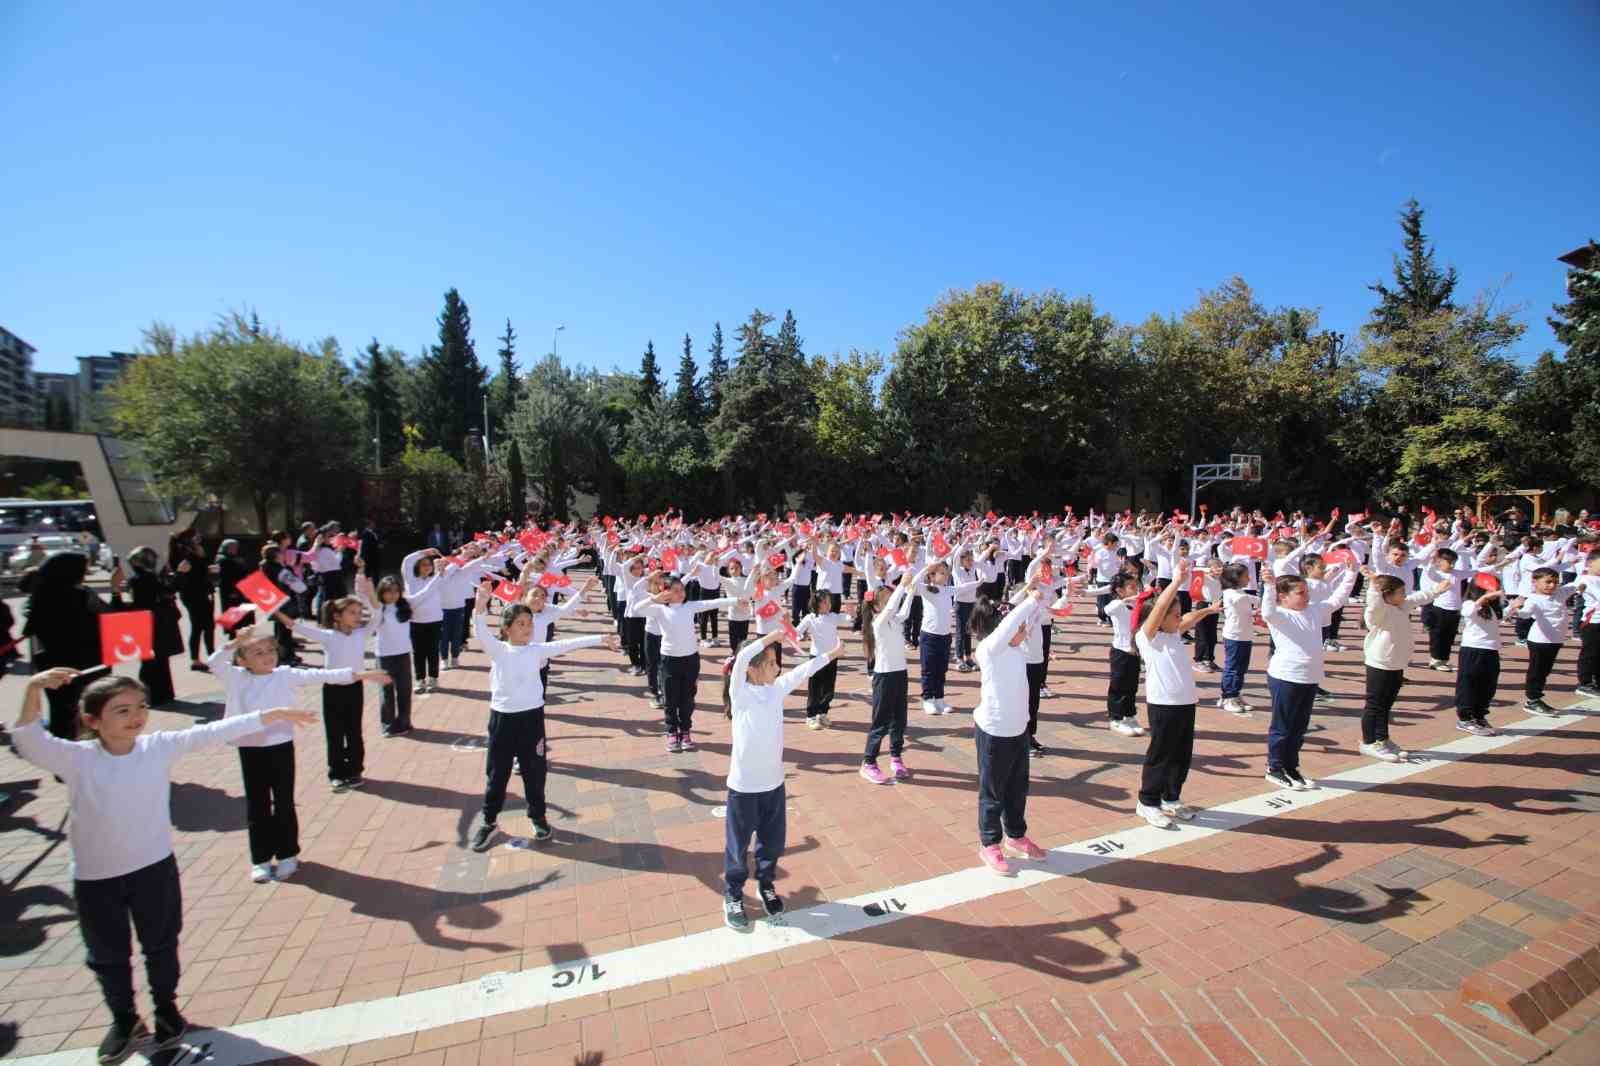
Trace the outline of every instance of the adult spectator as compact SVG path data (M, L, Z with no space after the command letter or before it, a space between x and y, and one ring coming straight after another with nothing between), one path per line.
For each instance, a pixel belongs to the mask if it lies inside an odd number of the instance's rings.
M23 590L27 595L23 638L32 638L38 647L31 661L34 674L57 666L83 670L101 664L100 614L112 609L85 585L89 564L88 556L77 552L63 552L52 557L25 578ZM75 683L47 690L50 732L63 740L78 739L77 705L81 686ZM111 573L111 591L119 595L124 586L124 575L119 565Z
M128 559L132 572L128 585L133 609L149 611L153 617L153 658L140 662L139 677L148 691L148 704L154 708L171 702L176 698L170 667L170 657L184 651L177 604L179 582L197 567L205 569L203 557L198 563L187 558L178 560L176 566L170 570L163 568L157 551L141 545L130 554Z
M428 535L427 540L427 547L438 551L443 552L447 546L446 541L446 535L439 523L434 523Z
M377 530L375 519L369 515L362 530L359 535L360 543L359 553L365 574L373 575L374 582L382 572L382 539Z
M254 568L248 560L240 554L240 545L236 539L228 538L220 543L214 564L221 601L225 609L243 604L246 598L236 587Z
M207 659L214 650L215 603L212 570L199 532L192 527L170 537L168 560L174 571L172 582L189 621L188 649L191 671L205 672L209 669L199 654L203 643Z

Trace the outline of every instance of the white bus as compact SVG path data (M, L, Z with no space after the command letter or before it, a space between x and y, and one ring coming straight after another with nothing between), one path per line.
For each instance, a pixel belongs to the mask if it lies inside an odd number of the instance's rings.
M22 569L36 537L40 547L47 553L68 549L84 550L94 562L99 563L104 539L92 500L72 500L60 501L19 498L0 499L0 568Z

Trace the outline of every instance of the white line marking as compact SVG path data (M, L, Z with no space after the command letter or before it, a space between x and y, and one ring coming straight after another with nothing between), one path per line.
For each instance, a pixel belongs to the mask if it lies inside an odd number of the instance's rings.
M1143 825L1056 847L1039 863L1017 863L1015 877L1002 878L976 867L840 901L789 910L782 925L758 920L746 934L720 928L573 961L443 987L244 1024L231 1029L200 1031L189 1039L206 1053L157 1053L162 1066L242 1066L441 1027L459 1022L534 1008L728 964L1026 888L1232 830L1288 812L1299 811L1511 745L1529 737L1585 720L1582 714L1526 719L1492 737L1467 736L1427 750L1428 759L1402 763L1373 763L1352 767L1308 792L1277 790L1198 812L1196 820L1171 831ZM93 1048L16 1058L16 1066L96 1066Z

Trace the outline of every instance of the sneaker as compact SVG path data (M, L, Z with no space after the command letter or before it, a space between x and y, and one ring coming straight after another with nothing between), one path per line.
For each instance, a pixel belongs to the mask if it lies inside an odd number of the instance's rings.
M1045 699L1054 698L1054 694L1048 685L1041 686L1040 695L1041 699Z
M1131 718L1127 720L1132 727L1132 731L1131 735L1135 737L1141 737L1147 735L1147 730L1134 719Z
M110 1063L120 1060L128 1054L134 1044L147 1038L150 1034L144 1022L136 1016L127 1021L113 1021L101 1042L98 1049L98 1062L103 1063Z
M1595 698L1600 697L1600 688L1593 685L1581 684L1575 688L1575 694L1584 698Z
M818 716L818 720L820 721L821 728L830 728L831 725L829 716L826 712Z
M471 841L470 847L475 852L483 852L487 850L497 830L496 823L486 822L477 829Z
M1318 689L1314 697L1315 704L1331 704L1334 700L1334 696L1330 693Z
M875 762L863 762L860 771L860 776L865 780L874 785L884 785L892 783L893 779L882 772Z
M924 699L922 702L922 709L925 714L929 716L938 716L942 713L935 702L931 700Z
M418 680L413 687L414 694L420 695L427 693L427 685L425 680Z
M1136 802L1136 813L1151 825L1158 828L1165 829L1172 827L1172 819L1159 807L1152 807Z
M1325 652L1333 652L1336 650L1336 646L1334 642L1330 640L1325 640L1322 645Z
M1400 757L1381 742L1359 744L1359 751L1363 755L1387 762L1398 762Z
M1232 697L1222 700L1220 706L1230 713L1240 716L1247 716L1251 713L1244 703L1238 697Z
M1044 757L1047 753L1047 749L1034 739L1030 738L1029 745L1029 752L1031 757Z
M770 882L759 886L759 894L762 900L767 915L772 916L782 913L784 909L783 901Z
M689 734L685 733L679 735L679 740L680 744L679 748L680 752L687 753L696 751L697 747Z
M1047 853L1027 837L1023 836L1019 838L1005 838L1002 843L1004 853L1036 861L1046 859Z
M1536 715L1548 717L1558 716L1560 714L1542 699L1525 700L1523 706L1524 711Z
M1515 641L1516 647L1524 648L1528 646L1527 640L1523 639L1519 639Z
M260 884L270 882L273 877L272 863L260 863L251 866L251 879L253 883Z
M154 1039L157 1047L164 1048L176 1043L189 1031L189 1023L175 1006L157 1009L155 1016Z
M669 734L666 739L666 749L668 753L678 753L682 751L682 742L680 737L675 734Z
M993 872L998 875L1005 876L1011 875L1012 871L1004 856L1001 845L997 844L979 847L978 852L979 859Z
M1162 801L1161 806L1161 811L1169 817L1184 821L1193 821L1196 815L1195 809L1178 801Z
M1129 719L1118 719L1111 722L1110 727L1111 730L1125 736L1136 736L1135 727Z
M946 715L951 713L951 708L944 699L941 698L934 701L940 715Z
M279 860L274 867L273 872L274 880L283 881L293 876L297 871L300 864L297 856Z
M744 932L749 930L749 921L745 913L742 899L724 898L724 922L727 927L736 931Z
M1450 664L1442 660L1431 660L1429 664L1429 669L1439 672L1452 672L1453 668Z
M553 828L546 822L538 822L536 821L532 823L533 830L532 839L537 842L549 841L553 836Z
M1487 722L1486 718L1481 717L1475 720L1476 725L1486 732L1481 735L1493 736L1498 735L1496 730Z
M806 723L806 727L811 730L819 730L823 727L818 716L808 716Z
M363 787L365 783L364 778L358 774L350 777L345 780L345 785L350 789L357 789Z
M910 777L911 773L899 756L891 756L890 763L890 768L891 776L898 780L906 779Z
M1281 788L1294 789L1295 785L1292 778L1283 769L1268 769L1265 774L1265 780L1274 785Z
M1289 778L1292 786L1295 790L1306 791L1316 789L1317 785L1314 779L1309 779L1298 772L1298 770L1286 770L1285 772Z
M338 779L330 781L330 788L333 793L343 793L349 791L350 786L346 780Z
M1390 738L1385 738L1377 742L1386 748L1389 752L1395 756L1397 761L1406 761L1409 757L1409 752L1400 748Z

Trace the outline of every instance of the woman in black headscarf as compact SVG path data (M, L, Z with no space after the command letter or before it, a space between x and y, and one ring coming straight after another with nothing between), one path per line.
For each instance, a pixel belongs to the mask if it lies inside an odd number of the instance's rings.
M208 658L214 650L214 595L211 570L199 532L192 527L172 536L169 545L168 563L175 571L170 578L188 617L190 630L188 645L191 670L203 672L209 669L199 654L203 643ZM190 564L186 569L180 569L183 562Z
M31 662L34 674L53 667L89 668L102 663L99 615L112 609L84 584L89 566L88 556L75 552L64 552L47 559L26 581L27 600L23 638L33 638L39 647ZM46 690L50 711L49 729L52 734L66 740L78 740L77 705L80 685L72 684ZM125 578L119 565L111 575L112 593L120 593Z
M153 548L142 546L130 553L128 560L133 572L128 584L133 609L150 611L153 616L153 658L140 663L139 677L148 690L148 703L152 708L172 702L175 698L169 658L184 651L184 644L179 625L180 614L177 605L177 582L198 565L202 570L206 565L203 559L196 562L186 558L177 561L175 569L170 571L161 567L159 555Z

